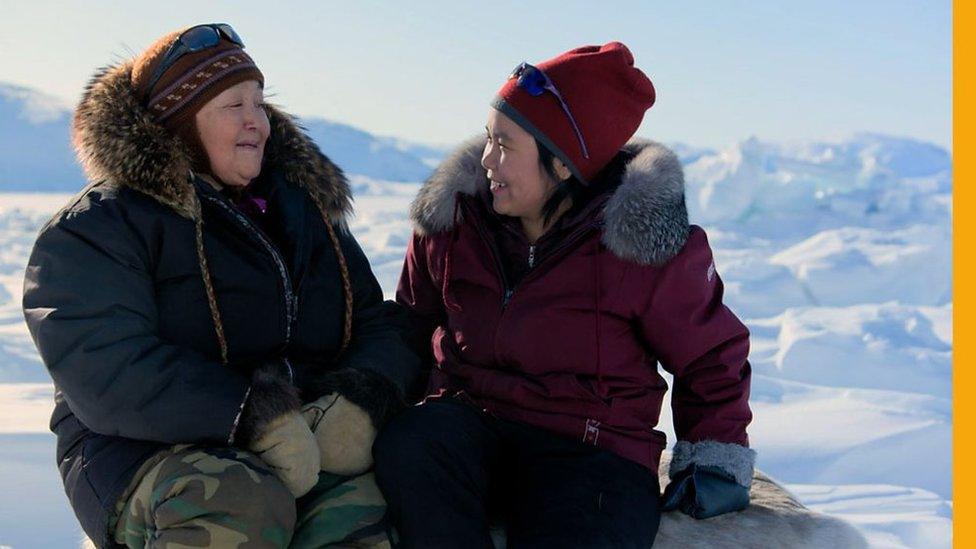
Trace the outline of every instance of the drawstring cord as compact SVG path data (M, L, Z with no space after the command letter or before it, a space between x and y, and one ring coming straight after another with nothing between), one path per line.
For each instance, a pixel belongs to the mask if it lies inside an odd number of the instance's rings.
M352 336L353 310L354 306L351 278L346 260L336 231L329 219L326 209L319 196L315 193L309 193L316 205L324 222L337 258L343 290L345 304L343 334L341 343L337 356L341 356L348 347ZM221 362L225 365L229 364L228 354L228 345L205 252L203 242L203 222L201 213L195 224L196 248L202 277L206 291L209 306L220 350Z
M338 261L344 296L344 321L342 342L336 357L340 357L349 346L352 335L353 313L354 304L350 272L336 231L329 219L328 212L318 193L309 193L317 206L325 225Z
M208 302L219 346L221 359L222 364L227 365L229 361L228 356L228 346L220 313L218 307L216 296L208 266L203 243L203 223L202 217L195 222L196 249L200 268L208 300Z

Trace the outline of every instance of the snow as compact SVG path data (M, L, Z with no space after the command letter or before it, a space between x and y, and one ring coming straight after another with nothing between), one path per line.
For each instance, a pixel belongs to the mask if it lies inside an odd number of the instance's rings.
M782 243L794 243L826 229L848 227L891 229L918 223L928 224L947 215L951 193L951 160L946 152L931 145L906 139L864 134L842 143L770 144L751 138L712 154L704 154L686 166L687 193L690 216L699 224L734 228L736 232L770 238Z
M916 308L890 302L882 304L854 305L846 307L799 307L789 309L777 317L753 320L752 358L755 371L797 381L849 387L901 390L944 396L951 394L951 343L937 336L931 319ZM951 305L944 305L943 309L951 310Z
M842 142L771 144L752 138L719 151L679 146L678 151L686 166L687 199L692 222L705 226L726 291L725 300L751 329L753 370L751 444L758 451L758 467L783 483L810 508L848 520L863 532L873 547L911 548L952 546L952 395L951 161L943 149L906 139L864 134ZM22 321L20 302L23 271L36 231L70 196L65 194L5 194L0 194L0 486L24 496L25 504L0 510L0 546L73 546L80 535L61 490L54 462L53 437L46 431L53 390ZM387 297L392 297L412 228L405 212L420 184L400 181L398 177L350 176L357 213L351 224ZM674 441L668 402L659 427ZM407 152L410 145L386 141L388 145ZM57 520L37 520L38 508Z
M901 230L884 230L849 227L823 231L771 257L769 263L787 267L803 287L812 303L827 305L841 305L861 302L897 300L903 303L924 304L937 304L947 302L951 293L951 236L948 225L915 225Z
M923 490L882 484L833 486L802 484L793 484L788 487L806 505L814 510L836 516L850 522L862 532L874 548L898 549L940 547L951 547L951 505L935 494Z

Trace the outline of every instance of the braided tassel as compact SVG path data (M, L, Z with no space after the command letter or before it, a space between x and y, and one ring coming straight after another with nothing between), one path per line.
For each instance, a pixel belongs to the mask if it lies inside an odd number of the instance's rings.
M222 364L227 365L229 361L228 358L228 347L214 289L211 278L203 245L203 234L202 219L198 219L195 224L196 244L198 259L201 270L210 309L220 349L221 359Z
M352 335L353 309L353 296L351 278L346 260L336 231L329 219L326 209L319 196L315 193L310 193L319 210L324 222L335 252L339 265L345 301L345 306L344 325L342 342L337 356L341 356L347 348L351 340Z

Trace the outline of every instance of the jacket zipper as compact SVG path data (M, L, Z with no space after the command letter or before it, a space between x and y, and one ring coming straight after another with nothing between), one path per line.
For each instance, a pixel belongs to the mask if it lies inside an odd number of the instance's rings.
M558 256L572 246L581 238L592 230L600 227L604 223L600 221L589 223L578 229L565 238L560 246L551 252L536 259L535 251L536 245L529 246L529 270L517 284L510 286L496 246L491 237L483 226L477 215L472 215L472 212L465 212L469 219L474 220L474 226L495 262L495 269L498 273L498 277L502 282L503 293L502 298L502 313L507 308L519 287L539 271L536 266L540 266L551 258ZM466 204L461 205L467 209Z
M485 229L475 215L471 215L470 212L466 212L470 218L475 220L474 223L475 228L484 243L488 248L494 262L498 276L502 283L503 289L503 297L501 306L503 311L507 306L514 292L514 288L510 287L502 264L500 259L500 255L493 241L487 233Z
M541 271L537 266L541 266L553 258L559 257L561 254L571 247L591 230L599 227L601 223L592 223L581 228L567 237L560 246L555 249L551 252L537 259L535 256L535 245L530 246L529 263L530 270L526 273L518 283L506 291L505 306L511 300L518 288L530 280Z
M508 306L517 288L534 274L537 270L530 270L518 284L510 287L502 264L500 260L500 255L492 239L476 215L465 211L469 219L474 221L473 225L483 242L488 248L494 261L497 273L503 285L503 296L501 306L501 315L495 327L495 333L492 339L493 354L497 362L498 352L498 333ZM573 233L554 251L541 259L543 261L556 256L571 246L591 229L599 227L602 223L593 223L585 226ZM529 258L530 268L535 266L535 245L531 245ZM467 209L466 205L463 201L461 206Z
M535 245L530 245L529 256L529 264L530 270L517 284L510 286L499 258L499 254L495 245L476 215L471 215L471 212L466 212L470 219L474 219L474 224L479 235L489 250L495 263L496 269L503 286L502 312L504 312L512 299L517 289L534 275L538 270L534 268L536 263ZM554 257L558 257L563 252L592 230L601 226L603 222L593 222L585 225L569 235L558 248L538 259L539 266Z
M285 342L286 347L290 342L292 325L297 315L297 301L286 266L280 255L261 230L236 209L219 198L205 195L206 199L219 206L227 212L253 234L275 261L283 285L286 309Z
M559 257L562 253L574 245L583 237L587 235L592 230L599 227L603 224L599 222L593 222L585 225L564 239L560 245L548 254L537 259L540 266L549 260L555 257ZM536 260L534 250L535 246L530 246L529 266L534 268ZM526 273L519 285L520 285L538 271L531 271Z

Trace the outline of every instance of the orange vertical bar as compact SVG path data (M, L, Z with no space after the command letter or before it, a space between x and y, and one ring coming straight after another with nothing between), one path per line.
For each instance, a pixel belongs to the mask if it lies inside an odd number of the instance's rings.
M976 397L972 357L974 302L973 297L976 285L970 278L973 274L971 249L974 244L972 209L974 155L976 151L973 136L973 69L973 2L954 0L953 5L953 85L953 132L952 139L953 173L953 397L954 409L953 432L953 545L957 547L973 547L975 542L972 510L970 503L974 489L973 480L976 473L976 446L972 439L974 404Z

